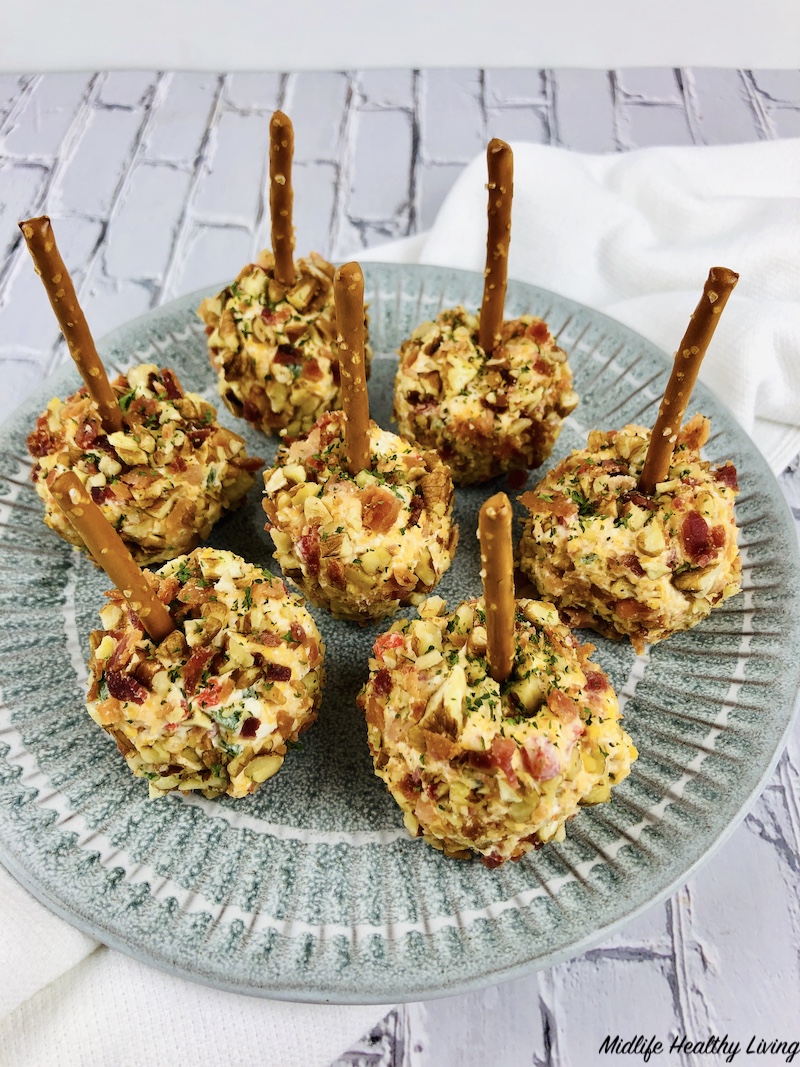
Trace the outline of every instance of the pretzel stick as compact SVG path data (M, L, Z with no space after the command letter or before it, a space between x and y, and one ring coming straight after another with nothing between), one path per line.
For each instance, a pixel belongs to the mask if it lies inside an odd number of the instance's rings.
M146 576L134 561L127 547L74 473L65 472L48 484L55 500L98 564L125 598L130 608L139 618L150 637L159 644L175 627L167 608L157 597Z
M480 509L478 534L480 539L481 566L486 616L487 640L487 656L491 677L498 682L504 682L512 672L515 655L515 612L514 571L512 541L512 510L507 495L499 493L486 500Z
M513 190L513 154L510 146L505 142L496 138L489 142L487 150L488 178L488 228L485 276L479 333L479 345L487 355L491 354L498 341L503 319L506 293Z
M293 258L294 248L294 234L292 221L293 195L291 176L294 142L293 127L289 117L277 110L273 115L270 124L270 191L271 237L275 263L275 280L287 288L293 285L296 277Z
M721 314L738 280L738 274L724 267L714 267L710 271L700 300L693 314L675 357L672 369L652 432L644 465L639 479L638 490L645 495L653 495L657 484L667 478L675 444L701 364L712 338Z
M364 356L364 279L360 266L353 261L337 269L334 279L334 294L337 324L342 403L345 415L344 436L348 470L352 476L371 467L369 432L369 409Z
M87 387L90 396L97 406L105 433L112 433L123 429L123 416L96 348L69 274L57 247L48 215L22 221L19 225L33 260L35 272L40 276L72 357Z

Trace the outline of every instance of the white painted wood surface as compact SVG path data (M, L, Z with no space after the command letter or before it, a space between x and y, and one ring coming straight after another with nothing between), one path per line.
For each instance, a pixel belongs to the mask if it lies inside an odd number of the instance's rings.
M658 70L621 71L372 71L359 73L234 75L125 73L0 76L0 360L3 372L2 419L66 356L43 291L33 278L16 220L47 210L55 220L59 241L96 335L183 292L230 277L269 239L264 190L268 114L278 105L290 111L296 126L297 245L338 259L428 226L461 167L494 135L552 143L589 151L619 151L652 144L718 143L800 135L800 71ZM469 1067L487 1064L569 1066L642 1062L640 1057L598 1054L604 1035L655 1035L667 1045L677 1032L695 1041L726 1034L746 1044L750 1037L800 1041L800 734L796 730L772 780L748 818L712 860L671 900L650 910L599 948L539 975L465 996L398 1008L337 1062L338 1067ZM724 1062L719 1056L665 1053L649 1062L686 1066ZM780 480L800 521L800 470L797 462ZM746 1062L785 1062L785 1056L766 1055Z

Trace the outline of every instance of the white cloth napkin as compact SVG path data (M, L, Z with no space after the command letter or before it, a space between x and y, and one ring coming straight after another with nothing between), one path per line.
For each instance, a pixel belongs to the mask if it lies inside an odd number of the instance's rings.
M327 1067L390 1010L390 1006L327 1006L278 1002L225 993L165 974L101 946L45 909L0 866L0 919L4 933L0 943L0 1066L7 1067L139 1067L152 1063L229 1067L237 1063L275 1067Z
M654 148L616 155L592 156L540 145L514 144L515 181L508 275L552 290L603 311L636 330L671 354L677 348L711 266L726 266L741 274L699 375L728 406L755 441L775 472L780 472L800 448L800 139L735 146ZM364 253L362 259L391 259L483 270L486 238L486 164L483 155L469 164L447 197L429 234Z

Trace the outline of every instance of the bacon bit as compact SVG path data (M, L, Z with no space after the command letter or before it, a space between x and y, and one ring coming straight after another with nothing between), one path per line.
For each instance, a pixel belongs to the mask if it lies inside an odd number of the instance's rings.
M91 495L93 502L99 505L105 501L111 499L115 499L113 491L110 486L107 485L102 487L98 486L91 487Z
M242 406L242 414L246 421L259 425L261 418L258 407L249 400L244 400Z
M370 486L360 493L362 512L362 521L365 528L373 533L387 533L394 524L400 511L400 501L391 491L375 486Z
M496 735L492 741L491 754L492 765L502 769L511 787L515 789L518 785L518 780L512 765L512 758L518 747L513 740Z
M289 681L291 678L291 668L285 665L270 663L267 666L266 676L269 681Z
M60 446L62 438L51 436L45 416L39 416L35 430L28 435L27 442L28 449L33 457L40 458L53 452Z
M159 583L158 596L162 603L169 604L176 596L181 587L179 580L174 576L167 578L162 578Z
M308 662L309 667L312 668L316 666L321 660L319 645L317 641L313 639L309 641L307 652Z
M291 315L291 311L287 308L283 308L277 312L266 308L261 313L261 317L267 325L276 325L286 321Z
M257 582L252 588L252 598L254 603L259 604L272 600L284 599L287 594L287 589L283 582L274 576L268 581L265 574L264 580Z
M525 332L525 336L528 337L540 345L544 344L549 340L550 336L549 329L544 321L539 320L529 325Z
M421 514L424 508L424 498L419 492L415 492L411 500L410 509L410 513L407 525L409 527L417 525Z
M640 493L639 491L634 489L626 492L622 494L622 501L628 502L640 508L652 511L656 510L658 506L656 502Z
M421 826L429 826L434 820L436 816L436 812L429 796L424 794L418 798L414 809L414 813Z
M170 470L176 473L182 473L187 469L187 465L182 456L176 455L173 461L169 465Z
M214 331L214 327L209 325L205 327L205 331L207 336L210 336Z
M232 459L232 464L243 470L250 471L257 471L263 466L264 462L263 458L245 456L241 458L237 456Z
M317 359L312 357L306 364L302 372L302 377L311 381L321 381L324 376L323 370Z
M273 362L279 365L298 365L303 363L304 357L302 350L293 346L284 344L279 346L275 356Z
M598 692L610 688L610 684L606 675L601 672L588 671L585 673L586 681L586 689L592 692Z
M486 868L491 870L500 867L505 862L502 856L494 850L492 853L480 857L482 863Z
M366 720L368 724L377 728L381 728L383 724L383 706L379 699L372 692L368 692L366 699Z
M84 449L89 449L98 436L101 429L100 421L89 418L84 421L78 428L75 434L75 441L79 448Z
M557 749L549 740L538 735L532 735L527 738L521 751L521 756L524 768L536 781L549 781L561 773L561 763Z
M173 371L167 368L163 368L161 372L161 376L164 383L167 396L172 400L176 400L182 398L184 394L181 386L176 376Z
M373 680L372 687L374 693L378 696L386 696L391 692L392 686L392 679L389 671L383 668L378 671Z
M599 466L604 473L610 477L621 475L629 475L629 469L624 466L617 461L611 459L607 459L600 462Z
M644 618L650 615L650 609L632 598L616 601L613 606L614 612L618 615L620 619L627 620L639 619Z
M303 643L306 639L306 632L300 624L296 622L292 622L290 625L290 630L293 640L298 643Z
M201 707L211 707L216 706L221 703L221 685L219 679L215 679L212 683L201 690L196 695L196 699Z
M198 585L197 577L193 576L182 586L178 595L178 600L182 603L192 607L202 604L210 600L213 595L216 599L216 595L213 586L204 586Z
M132 416L137 416L142 420L157 414L159 410L159 406L158 401L152 398L139 397L132 402L128 410L128 415L129 421Z
M507 476L507 483L510 489L515 490L515 491L520 489L527 483L528 473L525 469L517 469L509 472Z
M106 670L115 672L122 668L124 668L131 659L138 636L130 631L126 631L122 639L118 641L114 651L108 661Z
M547 705L551 712L560 720L565 723L574 722L578 717L578 709L574 701L559 689L553 688L547 696Z
M551 372L551 367L548 362L540 357L536 359L533 365L533 369L540 375L545 376L549 376Z
M283 643L280 636L270 631L264 631L259 634L257 639L259 643L267 647L276 647Z
M188 695L192 695L195 691L198 683L205 667L215 654L217 650L213 648L196 648L192 653L188 661L184 670L184 687L185 691Z
M240 731L240 736L243 738L252 738L256 736L261 721L256 716L250 716L242 725Z
M315 576L319 574L320 566L319 533L317 528L314 528L311 533L302 535L297 541L295 550L300 562L304 564L309 574Z
M681 531L684 548L687 555L699 566L704 566L716 556L717 552L708 523L697 511L690 511L686 516L682 524Z
M211 435L212 431L211 427L204 427L202 428L194 428L187 431L187 436L194 447L197 448Z
M638 577L645 577L645 572L636 556L633 553L620 557L620 563Z
M216 679L202 691L198 693L196 698L202 706L215 706L218 704L224 704L230 697L235 689L235 685L232 678L229 674L224 680Z
M122 475L120 480L131 487L134 490L141 490L149 487L152 483L152 474L146 469L133 469Z
M710 420L706 417L698 413L685 423L679 434L678 441L687 445L690 450L699 450L708 440L710 433Z
M469 751L469 763L478 770L491 770L495 765L490 751Z
M574 518L579 513L576 504L561 493L555 493L552 500L543 499L536 490L523 493L519 500L532 514L539 513L551 514L568 519Z
M137 680L133 676L114 670L106 670L105 676L109 694L117 700L133 702L139 705L143 704L148 694L148 690Z
M459 751L459 746L452 741L447 736L428 730L423 731L426 742L426 753L436 760L445 761L451 760Z
M337 587L342 589L346 587L346 578L343 564L338 559L328 558L326 561L326 574L331 583Z
M412 800L419 796L421 789L421 784L418 782L409 774L404 777L399 783L399 787L404 796L409 800Z
M391 632L380 635L374 644L374 657L382 661L384 652L388 649L396 649L402 647L404 643L403 635L397 632Z
M736 466L729 462L714 471L714 476L717 481L727 486L733 490L738 492L739 488Z
M715 547L720 548L725 545L726 535L725 527L722 525L717 525L712 528L711 533L713 543Z

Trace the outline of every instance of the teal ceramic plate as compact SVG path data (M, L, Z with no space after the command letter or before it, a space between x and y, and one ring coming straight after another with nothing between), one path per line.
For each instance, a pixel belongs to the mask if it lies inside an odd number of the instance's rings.
M744 564L744 591L697 628L636 657L628 646L592 637L620 695L640 758L610 804L584 811L569 826L568 840L495 870L451 860L406 835L398 809L372 771L364 725L354 705L378 628L363 629L315 613L328 647L328 684L319 720L276 778L244 801L171 797L148 801L146 783L132 778L111 740L90 721L83 704L87 634L94 626L107 580L45 527L30 481L24 438L48 399L76 388L77 374L68 366L44 386L0 432L0 859L39 899L79 928L153 965L231 991L301 1000L379 1002L443 995L508 978L578 953L675 888L737 824L770 774L789 728L798 685L800 634L800 569L795 531L777 484L755 448L727 411L701 386L691 407L714 418L708 458L736 462L742 488L738 508ZM561 435L553 461L585 443L586 429L652 421L666 378L666 356L623 326L571 301L519 283L509 284L507 314L534 313L546 318L570 356L582 402ZM480 305L481 277L437 268L370 264L365 271L376 360L370 388L375 418L389 424L395 348L418 322L453 304ZM176 368L185 386L214 399L215 390L194 310L202 294L193 294L128 324L105 339L100 349L110 368L149 359ZM473 531L488 487L458 491L461 546L439 590L451 603L479 589L479 561ZM214 530L213 541L261 564L272 560L257 491L244 509ZM222 420L247 436L251 452L269 458L276 446L222 412Z

